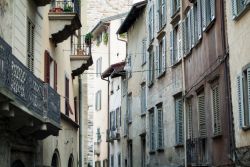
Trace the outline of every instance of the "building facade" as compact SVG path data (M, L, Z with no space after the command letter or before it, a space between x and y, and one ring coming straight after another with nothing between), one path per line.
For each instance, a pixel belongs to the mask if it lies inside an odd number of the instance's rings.
M66 1L42 1L12 0L10 1L1 1L1 36L1 111L1 136L2 140L1 149L1 166L54 166L58 167L62 166L77 166L80 160L79 155L79 121L79 112L83 107L80 88L76 81L78 77L91 63L90 52L86 53L81 43L76 43L78 35L74 36L76 31L81 28L80 15L79 13L80 9L78 2Z
M226 2L227 34L228 38L229 54L230 77L232 101L233 121L232 123L234 128L234 136L232 135L231 137L235 143L233 151L235 161L238 166L250 166L249 157L249 134L250 134L248 129L249 125L249 105L250 107L249 99L250 95L249 90L250 86L250 70L249 68L250 58L248 54L248 47L247 43L250 41L249 35L249 31L248 26L250 22L249 16L250 14L248 10L249 2L247 1L239 1L234 0Z

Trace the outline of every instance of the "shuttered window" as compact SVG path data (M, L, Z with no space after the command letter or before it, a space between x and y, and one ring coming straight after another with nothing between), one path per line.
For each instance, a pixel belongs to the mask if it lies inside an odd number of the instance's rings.
M50 83L50 59L51 59L48 51L46 50L44 53L44 80L46 83Z
M127 78L131 78L132 76L132 63L131 59L132 55L130 54L129 53L127 60L127 62L129 69L127 73Z
M151 5L150 9L149 7L148 18L148 33L149 41L151 41L154 37L154 5Z
M70 108L69 99L69 80L66 76L65 78L65 113L68 117L69 115Z
M231 0L232 6L232 15L233 19L235 19L243 13L243 11L247 10L250 3L250 1L248 0Z
M97 133L96 131L97 138L97 142L100 142L101 140L101 135L100 128L97 128Z
M119 106L117 109L116 107L116 128L120 127L121 125L121 111Z
M30 71L34 72L34 39L35 27L33 23L32 23L30 19L26 19L28 20L27 27L27 66Z
M100 90L96 92L95 105L95 107L97 111L100 110L101 110L101 90Z
M146 62L146 52L147 54L146 44L147 40L145 39L143 39L142 42L142 64L143 66Z
M166 71L166 37L164 36L159 42L159 46L156 47L156 51L157 55L156 59L155 63L156 61L156 76L158 76L162 74Z
M187 103L187 137L188 139L192 139L193 135L193 129L192 124L193 120L192 105L192 100L190 99Z
M118 157L117 155L118 161L118 167L121 167L121 160L122 162L121 157L121 153L118 153Z
M157 105L157 149L164 149L164 134L163 132L164 128L163 124L164 126L163 121L163 111L162 104L158 104L160 105Z
M200 93L202 94L199 94L197 98L198 100L198 106L199 122L199 133L200 137L205 137L207 136L206 121L205 105L205 97L204 93Z
M178 25L174 27L173 31L170 32L170 51L171 61L171 65L174 65L179 62L182 56L181 53L182 55L181 49L182 51L181 40L181 24L178 24Z
M114 155L111 155L111 164L110 162L111 166L112 167L114 167Z
M213 119L213 132L215 136L220 135L221 133L221 119L220 112L219 93L219 85L217 85L212 88L212 103Z
M149 85L148 86L152 85L154 80L154 53L152 49L149 51L149 63L148 78L148 83Z
M238 75L237 80L237 88L238 102L239 118L240 128L246 128L250 126L250 68L248 68L241 73L243 74Z
M132 122L132 94L130 93L127 97L127 108L128 118L128 122Z
M157 17L158 21L158 26L157 30L159 31L166 23L166 0L157 0L157 13L158 19Z
M202 20L203 30L207 30L206 29L215 18L215 8L216 10L215 6L216 8L215 0L203 0L201 1L202 7Z
M145 83L142 83L141 86L141 111L142 115L144 113L146 113L146 107L147 109L146 102L146 87Z
M153 108L149 110L149 130L150 134L149 135L150 147L150 151L155 151L155 145L156 147L155 138L155 119L154 108Z
M56 61L53 60L50 55L48 51L46 50L44 53L44 80L45 82L50 84L50 86L54 88L56 91L57 89L57 65Z
M96 77L100 77L102 72L102 57L101 57L97 59L96 64Z
M176 13L177 12L179 11L181 3L180 5L180 2L182 1L178 0L170 0L170 16L173 17Z
M184 132L183 115L183 101L181 97L177 97L179 98L175 98L175 117L176 131L175 129L176 137L176 144L178 145L182 145L184 141Z

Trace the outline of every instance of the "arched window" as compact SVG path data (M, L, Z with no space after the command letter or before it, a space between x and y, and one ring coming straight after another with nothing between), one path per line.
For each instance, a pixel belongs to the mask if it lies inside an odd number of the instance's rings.
M68 162L68 167L73 167L74 165L74 161L73 154L71 154Z
M13 162L11 166L12 167L25 167L21 160L17 160Z
M52 157L51 166L54 167L60 167L60 158L58 150L55 150L55 151Z

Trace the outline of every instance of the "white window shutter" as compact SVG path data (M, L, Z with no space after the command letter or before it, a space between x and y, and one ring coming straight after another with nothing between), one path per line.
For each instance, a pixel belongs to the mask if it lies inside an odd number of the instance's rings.
M172 17L174 13L174 0L170 0L170 16Z
M164 36L162 40L163 41L162 48L162 72L165 72L166 70L166 36Z
M237 87L238 103L239 119L239 124L240 128L244 127L245 123L244 122L244 110L243 95L243 91L242 78L242 74L241 74L237 76Z
M197 24L198 28L197 33L198 31L198 39L199 41L202 37L202 19L201 15L202 17L201 10L201 0L197 0L197 22L198 20Z
M182 24L180 21L178 31L178 40L177 38L178 42L178 62L182 57Z
M208 0L201 0L201 4L202 14L202 24L203 32L205 30L207 25L206 12L206 1Z
M160 73L159 72L160 68L159 70L159 56L161 56L159 52L159 46L156 46L156 50L155 53L156 51L155 58L155 69L156 67L155 72L156 77L158 77Z
M210 19L211 17L211 21L213 21L215 19L216 11L216 1L214 0L210 0L211 14Z
M172 30L170 33L170 51L171 65L174 65L174 33Z
M250 125L250 68L248 68L247 71L247 86L248 90L247 88L248 100L248 109L249 121L248 125Z

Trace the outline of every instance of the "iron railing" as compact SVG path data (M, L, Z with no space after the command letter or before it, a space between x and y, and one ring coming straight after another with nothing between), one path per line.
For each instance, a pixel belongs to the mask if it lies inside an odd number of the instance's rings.
M44 118L48 118L54 120L58 124L60 124L60 97L53 89L38 78L12 54L12 49L0 36L0 90L7 92L10 96L11 99L20 104L24 106L31 111L35 113Z
M206 138L192 138L194 139L190 139L186 140L187 152L187 164L190 166L204 166L208 165L207 152L207 142Z
M80 7L78 6L80 6L79 2L80 4L79 0L74 0L74 2L73 2L70 0L66 0L62 1L52 0L51 5L51 7L50 12L65 13L77 13L79 16L80 12Z

